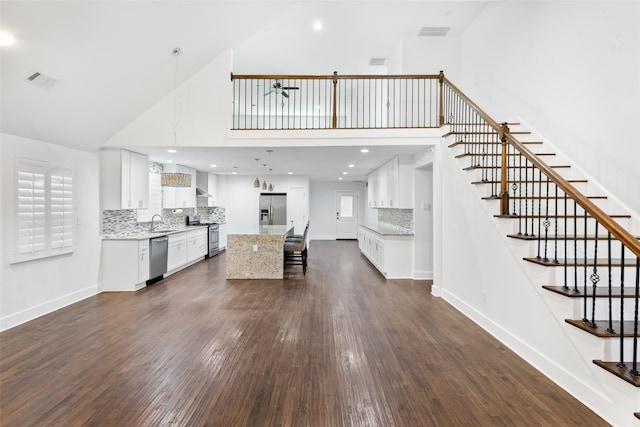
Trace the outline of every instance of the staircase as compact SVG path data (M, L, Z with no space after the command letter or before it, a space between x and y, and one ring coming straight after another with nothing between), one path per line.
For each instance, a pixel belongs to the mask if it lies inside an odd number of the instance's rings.
M530 263L548 270L550 283L540 283L543 289L568 302L564 306L568 316L563 320L573 327L603 341L601 358L593 360L594 364L634 387L640 387L640 375L637 370L638 300L637 280L639 259L614 237L534 166L528 162L525 156L516 152L507 152L509 197L507 213L500 212L500 180L501 170L499 150L502 145L497 131L489 139L486 132L473 132L473 126L466 126L466 130L449 134L456 141L448 145L460 167L468 176L468 180L487 203L494 204L496 221L509 223L515 231L506 235L510 239L526 242L528 254L521 258L523 263ZM577 173L544 143L535 139L517 123L510 123L509 127L535 155L564 177L619 223L628 229L638 229L638 224L585 178L576 178Z
M597 367L596 381L608 395L631 399L636 407L640 406L640 368L638 364L638 312L640 279L639 222L595 185L586 179L548 144L538 139L517 122L497 124L447 81L451 93L445 94L444 115L450 128L448 149L459 169L463 170L466 178L493 216L499 230L512 230L505 234L512 250L531 279L546 292L547 307L574 330L567 333L576 349L583 351L583 357ZM630 410L628 419L640 418L640 411L632 415Z

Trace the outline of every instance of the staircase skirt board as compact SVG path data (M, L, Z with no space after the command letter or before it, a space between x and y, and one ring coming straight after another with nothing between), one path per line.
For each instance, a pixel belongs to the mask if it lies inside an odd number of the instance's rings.
M640 387L640 375L635 375L631 373L632 366L632 362L625 362L626 366L622 367L618 366L618 362L610 362L598 360L594 360L593 363L611 373L628 382L636 387Z

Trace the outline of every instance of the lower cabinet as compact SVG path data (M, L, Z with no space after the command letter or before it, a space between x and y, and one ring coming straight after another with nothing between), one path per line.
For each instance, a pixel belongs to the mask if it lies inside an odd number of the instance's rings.
M187 231L187 245L186 262L191 262L207 255L208 251L208 228L204 227L195 230Z
M149 278L149 239L141 240L104 240L102 246L102 291L136 291L146 286L146 282Z
M175 233L169 235L168 245L167 266L167 272L172 272L187 263L187 241L186 232L181 232Z
M371 263L377 269L387 278L413 278L414 237L405 235L383 235L360 225L358 233L358 242L360 250Z

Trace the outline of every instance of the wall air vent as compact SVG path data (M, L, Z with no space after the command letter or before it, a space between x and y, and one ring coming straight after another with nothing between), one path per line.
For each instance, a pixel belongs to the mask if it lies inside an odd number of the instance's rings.
M450 27L422 27L419 33L418 32L418 36L423 37L442 37L446 35L450 29Z
M58 85L60 81L50 76L40 72L32 71L25 79L25 81L38 87L45 90L49 90Z
M369 64L369 66L381 66L385 65L386 58L371 58Z

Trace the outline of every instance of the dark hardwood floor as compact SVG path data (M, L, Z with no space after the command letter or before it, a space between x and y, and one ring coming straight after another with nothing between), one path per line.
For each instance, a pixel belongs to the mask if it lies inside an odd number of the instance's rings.
M429 281L384 280L360 254L355 241L312 241L307 272L303 277L300 265L287 268L284 281L225 281L224 254L204 261L136 293L103 293L0 334L0 422L5 426L411 426L600 426L606 423L442 300L431 296Z

